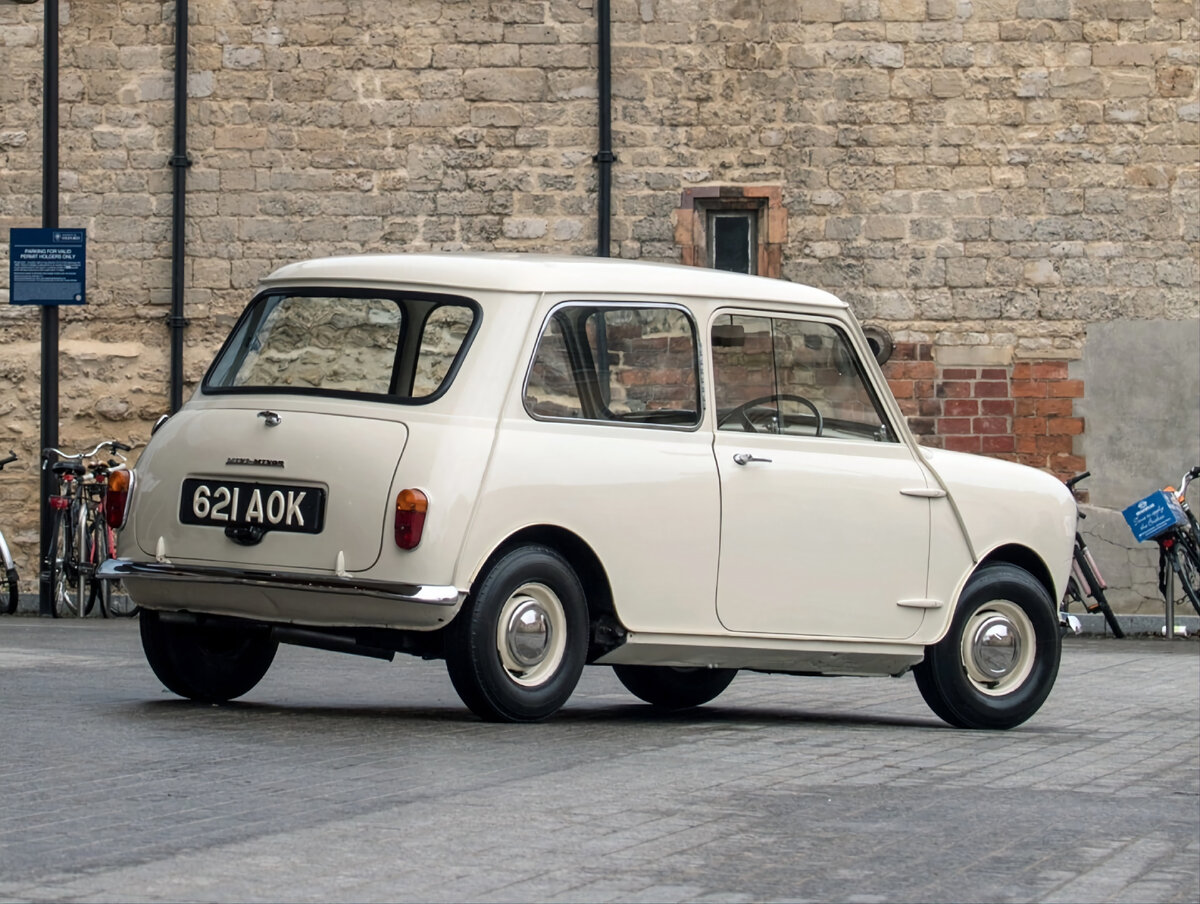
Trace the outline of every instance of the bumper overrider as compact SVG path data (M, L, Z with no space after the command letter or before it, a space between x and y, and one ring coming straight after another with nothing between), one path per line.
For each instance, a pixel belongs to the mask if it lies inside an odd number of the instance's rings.
M97 578L122 581L132 600L145 609L202 612L254 619L323 625L366 626L429 630L445 625L454 615L467 594L453 586L405 584L347 576L159 562L140 562L116 557L105 561L97 570Z

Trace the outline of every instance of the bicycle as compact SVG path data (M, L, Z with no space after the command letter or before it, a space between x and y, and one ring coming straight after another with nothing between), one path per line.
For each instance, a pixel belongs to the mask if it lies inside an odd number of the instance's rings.
M88 496L89 520L92 525L92 534L87 548L88 556L84 568L89 574L89 608L98 601L102 617L133 617L139 611L139 607L131 601L127 595L114 593L114 585L120 582L95 578L99 568L105 560L116 556L116 532L109 522L106 507L110 473L122 463L111 459L107 461L97 459L88 464L89 476L84 485L85 492ZM130 447L109 442L110 452L121 458L120 451L129 451Z
M1191 481L1200 475L1200 464L1184 474L1178 491L1169 486L1162 491L1173 497L1184 517L1182 521L1152 538L1159 545L1158 584L1165 601L1173 610L1173 590L1170 585L1172 576L1178 578L1182 591L1200 615L1200 527L1186 500L1186 491Z
M1067 611L1070 603L1077 602L1089 613L1102 613L1115 638L1124 638L1125 634L1105 595L1106 584L1080 532L1077 529L1073 553L1072 570L1060 607L1060 613L1069 625L1071 617ZM1066 486L1074 492L1075 485L1090 476L1090 472L1086 471L1066 481ZM1082 519L1087 515L1079 509L1077 518Z
M16 612L19 601L19 584L17 570L12 556L2 532L0 532L0 559L3 563L7 588L7 592L2 609L4 614L12 614ZM17 460L16 454L10 451L9 457L0 460L0 471L6 465Z
M56 617L89 615L99 601L101 616L133 614L125 611L113 612L111 586L96 577L96 571L103 560L116 552L114 535L104 516L103 507L108 471L120 463L114 460L106 462L95 458L106 446L111 454L123 459L120 453L132 448L115 440L101 442L88 452L67 453L55 448L43 449L43 468L50 466L55 475L57 491L47 499L52 515L51 539L45 562L45 570L52 597L51 614Z

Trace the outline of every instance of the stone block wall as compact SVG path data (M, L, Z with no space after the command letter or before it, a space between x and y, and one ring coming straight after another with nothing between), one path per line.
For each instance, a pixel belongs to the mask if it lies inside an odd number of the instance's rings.
M1088 425L1118 414L1088 408L1088 385L1047 375L1086 361L1089 327L1147 320L1194 323L1200 314L1200 18L1195 0L613 0L613 256L694 262L687 199L767 192L770 270L830 290L914 351L890 364L892 383L924 441L1016 458L1064 473L1079 465ZM185 398L259 278L284 261L324 254L458 248L594 253L596 244L597 32L593 0L190 0ZM89 230L87 308L62 310L61 440L75 447L104 436L141 440L167 404L174 6L153 0L61 0L61 223ZM0 5L0 228L40 225L42 4ZM15 447L24 461L0 474L0 518L30 574L35 554L39 376L37 311L7 305L6 243L0 258L0 448Z

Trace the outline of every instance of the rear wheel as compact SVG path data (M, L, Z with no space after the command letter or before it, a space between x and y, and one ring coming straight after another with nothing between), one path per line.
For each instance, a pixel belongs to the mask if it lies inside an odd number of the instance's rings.
M549 717L567 701L578 682L586 657L589 621L585 597L577 576L563 557L548 547L533 545L511 549L491 567L446 631L445 650L449 676L462 701L477 715L489 721L532 722Z
M105 592L106 596L107 616L114 618L131 618L139 613L140 607L124 592L118 587L113 587L114 582L106 582L108 586Z
M249 692L268 671L277 650L277 643L270 639L268 629L260 627L237 628L193 622L177 622L164 620L160 612L146 611L140 617L140 633L144 652L153 671L167 689L180 696L205 703L223 703Z
M1061 642L1055 608L1045 588L1030 573L1007 563L982 568L968 581L946 638L927 648L925 659L913 669L918 689L934 713L955 727L982 729L1007 729L1023 723L1041 707L1056 680L1061 652Z
M116 618L131 617L137 613L138 608L127 595L119 591L117 581L103 580L94 577L90 583L90 597L98 602L103 616ZM97 523L95 534L95 550L94 563L96 570L115 553L115 531L101 518Z
M614 673L623 686L638 698L657 708L671 711L697 707L713 700L727 688L737 673L737 669L719 668L691 668L652 666L614 665Z
M19 604L19 588L18 575L15 568L10 568L6 570L6 580L8 589L7 602L4 608L5 614L12 614L16 612Z
M1074 551L1075 560L1091 591L1092 603L1088 602L1081 592L1082 588L1076 587L1076 592L1080 594L1079 598L1087 611L1093 613L1097 611L1101 612L1113 634L1117 638L1124 638L1125 634L1107 600L1099 578L1092 567L1087 555L1086 556L1077 544Z
M1200 562L1194 547L1189 544L1179 543L1175 555L1177 565L1176 572L1184 593L1200 615Z

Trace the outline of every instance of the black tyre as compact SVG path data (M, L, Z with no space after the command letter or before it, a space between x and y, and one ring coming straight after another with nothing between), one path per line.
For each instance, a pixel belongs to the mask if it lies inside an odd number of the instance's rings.
M1079 596L1086 610L1091 613L1101 612L1113 634L1117 638L1124 638L1125 634L1115 614L1108 603L1100 581L1080 547L1076 545L1074 552L1075 560L1091 590L1092 603L1081 595ZM1076 590L1077 594L1081 589L1077 586Z
M7 600L4 610L5 614L12 614L16 612L19 604L19 584L17 572L15 568L10 568L6 570L7 596Z
M1083 597L1075 578L1071 575L1067 582L1064 594L1059 606L1059 619L1060 635L1065 636L1073 631L1069 620L1070 616L1070 605L1078 602L1082 608L1087 609L1083 604Z
M956 728L1007 729L1023 723L1039 709L1055 683L1061 654L1061 640L1054 604L1042 584L1021 568L1000 563L980 570L968 581L946 638L927 648L925 659L913 669L919 691L934 713Z
M60 534L62 530L61 521L61 513L56 512L52 518L51 524L50 543L47 550L44 564L45 572L45 579L51 598L50 612L52 617L57 618L62 617L59 610L57 590L58 574L62 566L62 562L59 552Z
M154 673L168 690L183 697L205 703L223 703L243 695L255 687L269 669L277 650L277 643L271 639L267 629L259 627L234 628L196 623L165 621L159 612L147 611L140 615L140 632L144 653Z
M620 683L635 696L659 709L673 711L700 706L716 698L728 687L737 673L737 669L721 668L685 668L654 666L615 665L613 670Z
M533 545L516 548L504 554L487 572L446 631L445 651L449 675L460 698L475 714L488 721L531 722L548 718L566 702L577 684L585 662L588 641L589 621L585 596L577 576L563 557L548 547Z
M91 611L92 606L98 604L101 616L105 618L111 617L111 589L107 582L93 579L88 582L89 593L88 598L88 610Z
M93 589L96 556L97 552L93 528L88 519L88 513L86 507L80 506L74 516L75 538L74 546L75 552L74 560L76 572L76 592L83 605L83 616L90 615L94 608L96 600Z
M1101 611L1114 637L1120 639L1126 636L1124 631L1120 625L1119 621L1107 601L1104 591L1097 587L1094 589L1093 598L1095 602L1095 608Z
M57 512L53 521L47 567L52 604L50 613L56 618L81 616L87 613L87 601L81 590L84 583L80 578L78 533L79 529L78 506L72 506L70 510Z
M1190 544L1182 542L1177 545L1175 556L1177 564L1176 574L1185 594L1199 615L1200 613L1200 556Z
M105 604L107 608L107 616L113 618L130 618L135 616L140 612L140 608L122 589L119 583L110 581L105 592Z
M134 616L138 611L138 607L120 588L118 581L102 580L93 578L90 583L90 598L99 604L103 617L121 618ZM97 553L94 559L95 567L99 568L115 551L115 531L101 520L95 530L95 541Z

